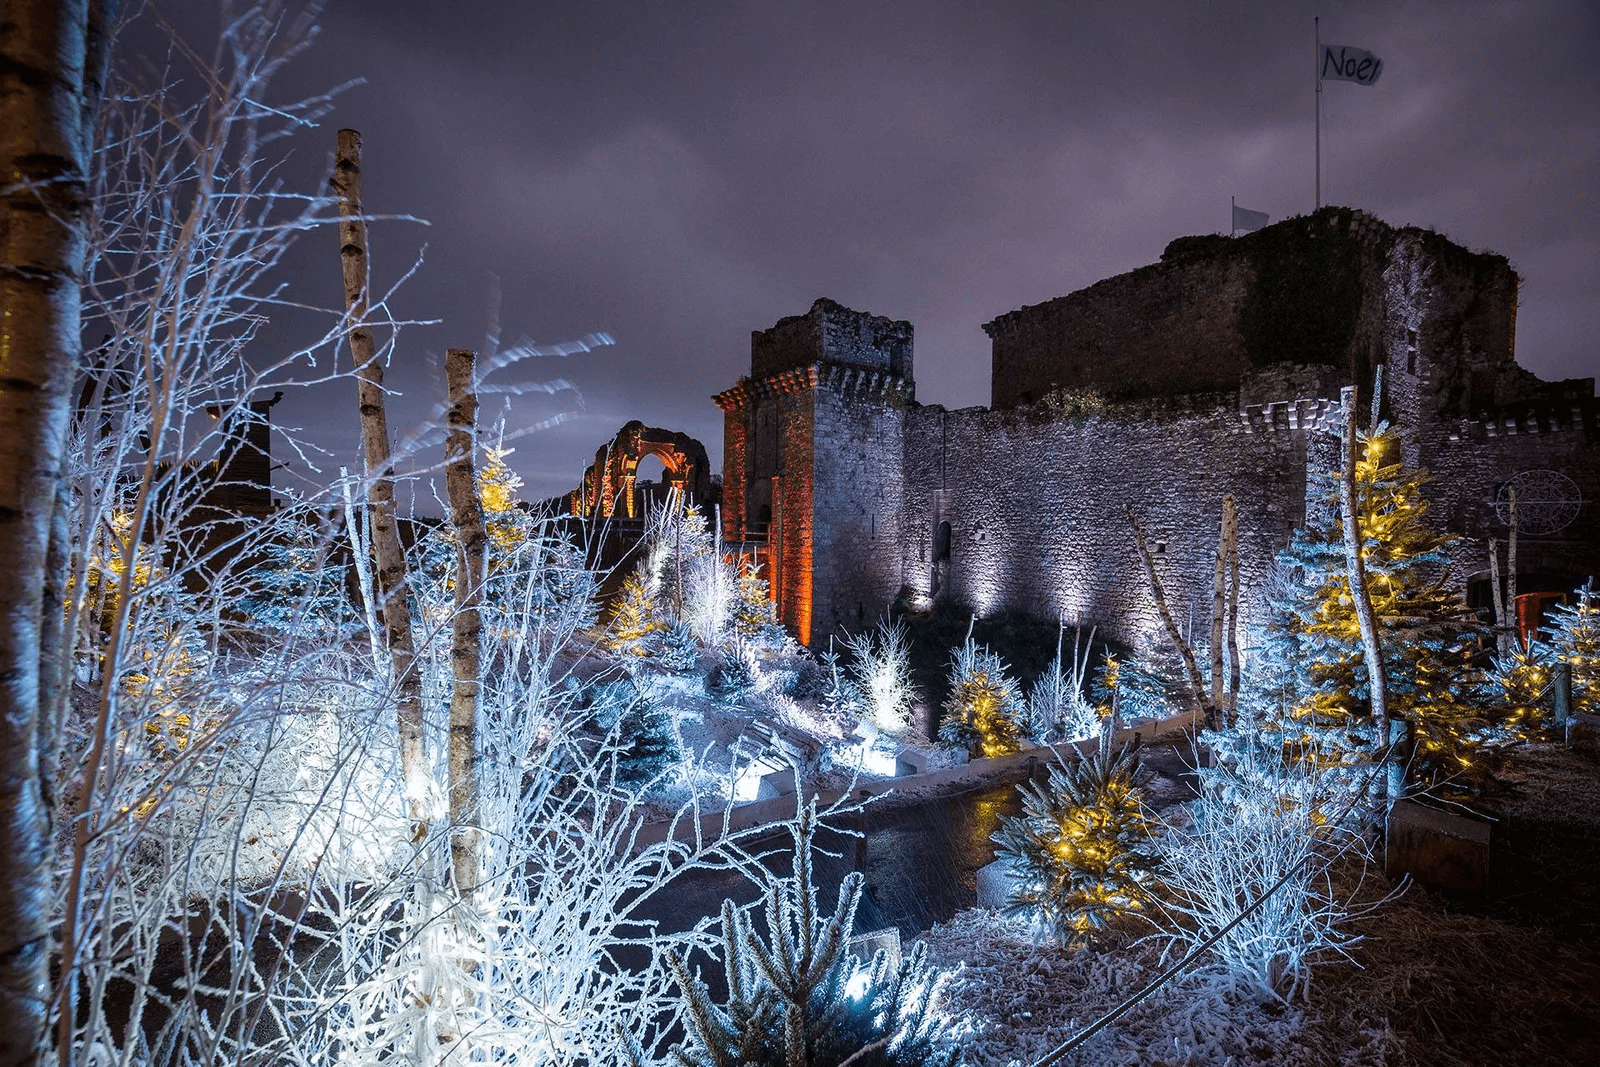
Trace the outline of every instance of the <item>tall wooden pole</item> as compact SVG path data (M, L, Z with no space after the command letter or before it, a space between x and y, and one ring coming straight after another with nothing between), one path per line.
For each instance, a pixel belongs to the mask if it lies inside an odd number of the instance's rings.
M401 767L412 819L421 822L428 781L424 752L421 676L417 668L411 618L406 596L407 568L397 526L382 364L378 358L372 329L368 322L369 278L366 231L361 195L361 134L352 128L338 131L335 171L330 184L340 199L341 258L348 320L351 324L349 342L357 381L359 418L365 463L367 500L371 521L377 592L382 612L396 698Z
M1355 472L1360 452L1357 429L1356 386L1346 386L1341 390L1344 430L1344 459L1340 476L1340 496L1348 583L1361 636L1368 673L1376 744L1381 747L1389 743L1386 675L1372 606L1367 585L1362 547L1363 539L1358 520Z
M475 466L477 401L474 382L475 352L453 348L446 353L445 367L449 406L445 447L447 492L457 541L457 564L452 641L453 686L450 709L449 760L449 791L452 865L457 892L469 900L480 879L480 835L477 828L476 725L481 685L481 595L487 575L485 558L487 538L481 499L477 488Z

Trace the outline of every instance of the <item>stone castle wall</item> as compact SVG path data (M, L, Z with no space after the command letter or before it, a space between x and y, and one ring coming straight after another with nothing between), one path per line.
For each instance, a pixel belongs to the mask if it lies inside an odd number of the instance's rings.
M1125 508L1134 505L1180 626L1194 609L1197 626L1209 626L1211 580L1219 534L1222 495L1234 493L1239 515L1241 588L1262 591L1273 557L1304 514L1308 439L1318 432L1313 425L1251 425L1241 420L1235 394L1210 394L1185 398L1183 402L1114 405L1099 414L1058 418L1033 409L1012 410L917 408L907 426L902 575L915 603L947 598L984 614L1005 608L1099 624L1103 634L1130 644L1145 645L1161 626ZM949 522L949 562L935 560L940 522ZM1242 602L1242 617L1259 617L1263 604Z
M1248 373L1286 363L1330 368L1334 386L1356 382L1367 399L1374 369L1399 352L1437 372L1439 412L1463 413L1474 397L1484 402L1488 369L1511 363L1518 279L1503 256L1468 251L1425 229L1392 227L1358 209L1328 208L1236 238L1217 236L1187 237L1171 241L1162 260L1055 299L1007 313L984 325L993 341L991 406L1012 407L1042 399L1055 389L1093 390L1113 398L1156 397L1235 388Z
M724 519L730 529L762 527L781 616L807 644L870 625L898 596L921 608L943 599L986 613L1007 609L1079 619L1132 646L1165 642L1125 510L1131 502L1144 526L1178 623L1207 632L1222 496L1233 492L1239 515L1242 615L1260 619L1273 562L1296 525L1332 506L1314 478L1339 466L1339 387L1356 382L1365 425L1374 375L1382 368L1381 417L1403 428L1403 462L1432 472L1427 494L1435 525L1464 540L1456 580L1463 593L1487 574L1487 539L1507 532L1492 503L1509 478L1546 467L1571 477L1583 509L1564 531L1519 538L1519 573L1571 586L1600 565L1600 424L1592 380L1546 384L1515 364L1513 346L1518 279L1502 256L1470 252L1429 231L1393 228L1361 212L1333 207L1237 238L1181 238L1154 264L1047 303L1007 313L985 326L994 340L994 406L953 411L914 402L910 323L852 311L827 299L752 336L752 376L716 398L726 413Z

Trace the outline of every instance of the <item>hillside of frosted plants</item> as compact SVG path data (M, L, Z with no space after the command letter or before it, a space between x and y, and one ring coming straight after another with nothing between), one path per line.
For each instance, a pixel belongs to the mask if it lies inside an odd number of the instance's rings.
M50 1057L62 1066L160 1063L891 1064L1003 1062L1006 1049L1042 1054L1089 1020L1072 1017L1032 1033L998 999L1008 987L937 970L933 962L989 967L996 950L1114 978L1118 996L1153 978L1146 1007L1105 1002L1149 1030L1177 987L1283 1005L1306 1000L1315 968L1356 949L1355 920L1376 906L1340 873L1364 869L1383 803L1403 793L1469 799L1492 787L1495 758L1510 741L1538 735L1554 670L1569 672L1577 711L1600 700L1600 597L1583 589L1535 641L1490 641L1442 581L1454 548L1428 533L1416 473L1392 463L1393 431L1373 426L1357 443L1351 489L1372 590L1360 594L1345 573L1348 544L1334 526L1301 530L1281 560L1272 628L1222 645L1220 614L1210 642L1120 655L1057 625L1051 664L1026 682L974 632L949 649L941 751L914 726L921 695L910 665L917 624L890 617L814 657L778 624L762 574L720 543L716 517L669 498L615 575L600 572L582 526L527 509L507 461L515 435L478 426L480 396L540 389L533 360L610 342L449 352L446 399L395 448L382 419L381 369L406 336L398 290L370 291L358 143L341 133L333 193L293 194L278 182L280 141L323 145L332 98L279 102L270 79L312 43L312 15L272 4L225 4L220 38L208 54L173 45L169 65L135 77L116 64L95 124L83 300L90 347L76 369L61 521L63 595L47 620L70 677L40 741L55 829ZM817 887L809 858L818 825L855 810L794 800L786 852L730 816L782 772L847 794L867 777L890 774L908 742L946 765L1054 744L1056 765L995 837L1013 884L1005 921L969 915L898 960L847 951L863 882ZM291 482L249 505L248 451L277 394L332 383L362 397L363 469L335 469L280 424L271 431ZM1212 722L1198 797L1175 813L1153 811L1138 751L1116 743L1120 726L1189 711ZM282 289L279 262L299 238L340 251L347 301L322 311L320 332L289 348L257 337L286 304L307 322L307 296ZM763 898L665 931L656 920L684 876L739 871ZM1369 598L1384 671L1369 673L1355 608ZM395 513L397 474L420 499L439 499L441 519ZM1115 1027L1074 1055L1122 1055Z

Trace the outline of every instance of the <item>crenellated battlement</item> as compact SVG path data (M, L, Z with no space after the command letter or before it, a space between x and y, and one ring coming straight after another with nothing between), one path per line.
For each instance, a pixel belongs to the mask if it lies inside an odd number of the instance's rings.
M874 400L902 404L914 398L914 381L897 375L856 367L817 362L759 379L742 378L731 388L711 398L725 412L738 410L749 405L759 398L799 395L810 390L825 388L851 399Z
M1240 424L1234 433L1257 434L1321 431L1327 431L1337 426L1341 417L1342 407L1338 401L1324 398L1301 398L1301 399L1246 406L1240 410Z

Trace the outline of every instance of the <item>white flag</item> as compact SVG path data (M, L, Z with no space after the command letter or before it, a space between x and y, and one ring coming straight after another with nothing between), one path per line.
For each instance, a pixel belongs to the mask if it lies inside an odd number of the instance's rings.
M1237 231L1251 231L1263 228L1268 225L1269 217L1267 213L1250 210L1234 205L1232 209L1232 230Z
M1383 66L1382 60L1371 52L1348 46L1324 45L1317 75L1319 80L1343 80L1369 86L1378 80Z

